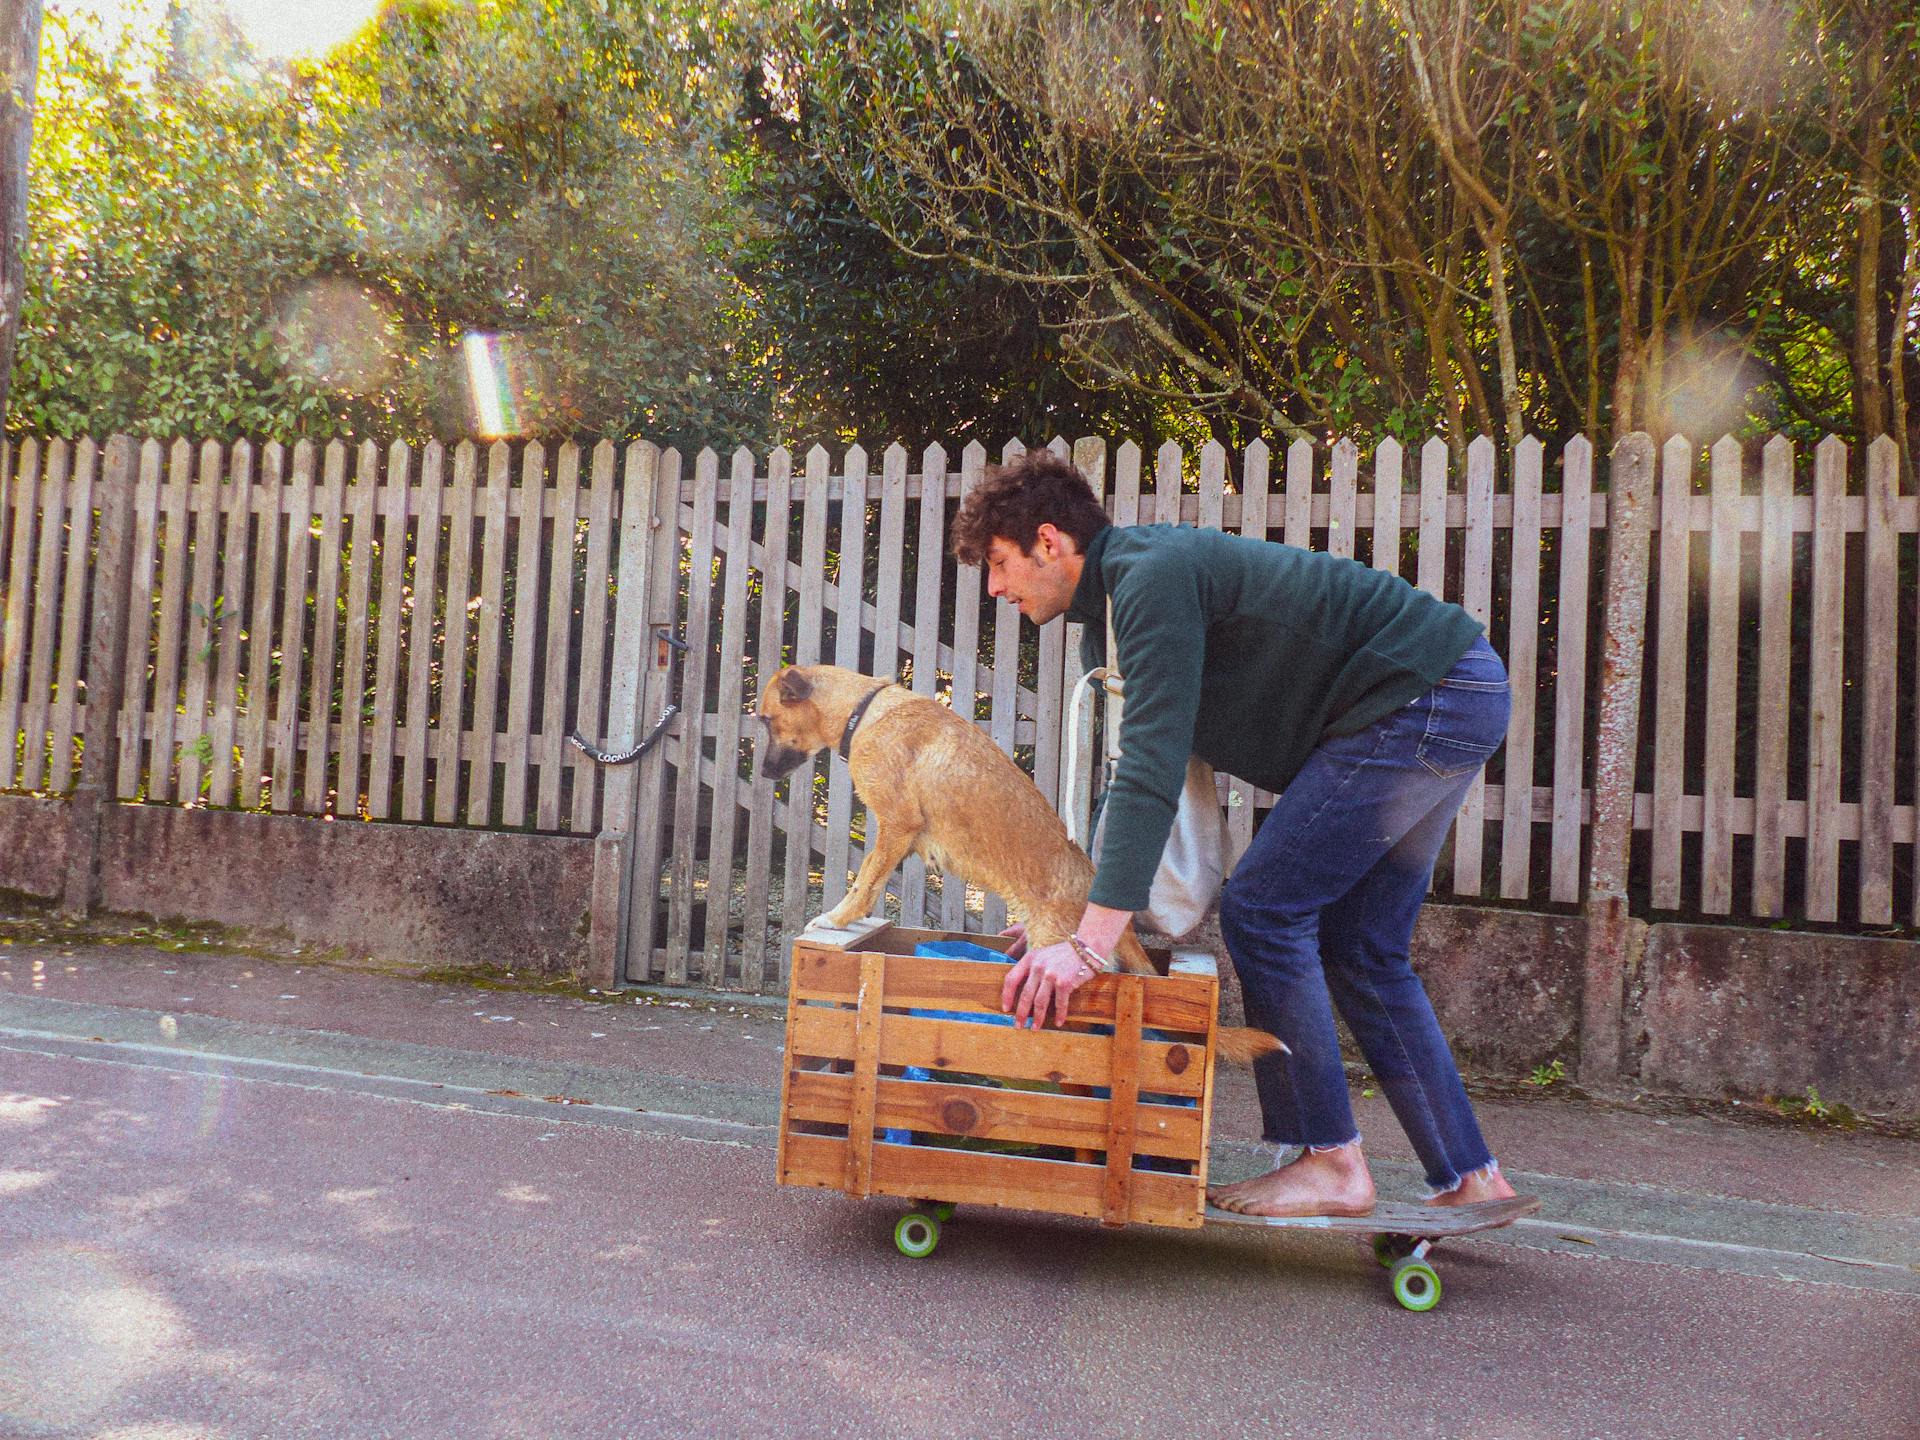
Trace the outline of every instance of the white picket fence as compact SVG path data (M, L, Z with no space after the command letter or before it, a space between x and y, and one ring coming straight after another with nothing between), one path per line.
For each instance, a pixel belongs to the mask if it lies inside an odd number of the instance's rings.
M1066 696L1079 670L1077 628L1056 622L1024 642L1017 613L983 600L980 571L955 565L944 544L953 505L989 463L984 449L828 453L694 456L630 447L141 445L126 478L103 475L98 445L26 438L7 447L0 504L0 731L19 737L4 789L59 794L72 786L82 733L95 517L109 484L132 486L123 678L115 794L125 800L639 838L627 932L629 976L763 985L777 975L783 937L842 895L859 858L865 818L837 759L771 788L753 779L750 708L760 674L777 660L827 661L894 675L968 714L1060 801ZM1829 438L1800 475L1793 446L1776 437L1753 467L1731 440L1710 453L1675 439L1663 451L1635 827L1649 833L1639 909L1881 927L1914 922L1914 718L1920 697L1913 577L1920 568L1920 499L1899 494L1894 446L1878 441L1859 458ZM1510 739L1467 800L1434 888L1451 897L1578 903L1596 745L1590 718L1607 498L1584 438L1553 455L1529 438L1504 459L1481 437L1457 465L1445 444L1354 446L1143 451L1084 439L1069 450L1123 524L1178 520L1350 555L1463 605L1488 626L1516 682ZM687 635L683 717L637 770L604 771L564 743L571 727L619 750L653 725L668 674L656 629ZM1004 910L908 862L892 887L901 917L950 929L997 927ZM1242 790L1228 816L1243 845L1267 796Z

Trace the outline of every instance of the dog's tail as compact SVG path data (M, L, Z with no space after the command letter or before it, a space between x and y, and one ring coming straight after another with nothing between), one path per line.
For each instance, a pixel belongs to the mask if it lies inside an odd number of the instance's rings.
M1215 1032L1216 1050L1220 1057L1232 1063L1243 1066L1251 1066L1254 1061L1268 1054L1289 1052L1289 1047L1270 1033L1250 1027L1222 1027Z

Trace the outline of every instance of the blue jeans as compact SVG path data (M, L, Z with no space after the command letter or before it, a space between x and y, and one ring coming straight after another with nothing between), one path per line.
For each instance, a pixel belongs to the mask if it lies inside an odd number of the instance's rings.
M1330 1148L1358 1138L1332 1010L1337 1005L1438 1192L1492 1163L1446 1039L1409 960L1409 942L1442 843L1473 778L1505 737L1511 700L1503 663L1482 637L1431 691L1358 733L1324 740L1278 799L1222 893L1223 935L1241 981L1248 1021L1285 1041L1291 1053L1266 1056L1254 1066L1267 1141Z

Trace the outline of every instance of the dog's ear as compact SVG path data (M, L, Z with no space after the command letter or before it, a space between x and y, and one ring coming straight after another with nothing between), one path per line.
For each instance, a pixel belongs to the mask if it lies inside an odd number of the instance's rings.
M777 675L775 685L782 703L794 704L807 700L813 692L812 683L804 676L790 668Z

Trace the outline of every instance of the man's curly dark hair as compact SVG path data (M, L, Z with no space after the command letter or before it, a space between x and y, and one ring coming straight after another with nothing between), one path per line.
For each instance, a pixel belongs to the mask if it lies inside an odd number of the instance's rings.
M1024 555L1033 549L1041 524L1050 523L1073 540L1082 554L1097 532L1112 523L1086 480L1073 464L1045 449L1036 449L1007 465L989 468L984 478L964 499L952 529L951 551L962 564L983 565L992 540L998 536L1017 546Z

